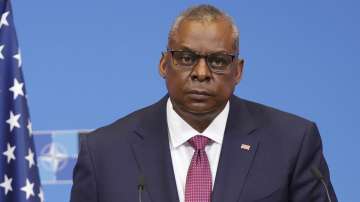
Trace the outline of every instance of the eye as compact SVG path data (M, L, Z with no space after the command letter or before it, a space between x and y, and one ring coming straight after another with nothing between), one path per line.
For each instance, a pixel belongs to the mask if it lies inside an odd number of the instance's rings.
M192 54L187 53L183 53L180 57L180 63L184 65L191 65L195 63L196 59L196 57Z
M214 60L213 58L212 64L215 66L223 66L225 64L225 60L222 58L215 58Z
M212 68L219 69L226 68L232 61L232 57L228 55L220 54L215 54L217 55L213 55L209 56L208 60L209 64Z
M189 55L183 55L181 58L181 62L184 64L192 64L194 62L194 58Z
M192 53L183 51L177 51L179 52L174 52L174 55L173 55L176 62L178 64L186 66L192 66L196 61L196 55Z

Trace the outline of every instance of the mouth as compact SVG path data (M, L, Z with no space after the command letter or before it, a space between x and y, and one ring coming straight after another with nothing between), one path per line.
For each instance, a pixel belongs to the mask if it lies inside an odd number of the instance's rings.
M187 93L189 97L195 100L202 100L207 99L211 96L213 95L207 91L199 90L192 90Z

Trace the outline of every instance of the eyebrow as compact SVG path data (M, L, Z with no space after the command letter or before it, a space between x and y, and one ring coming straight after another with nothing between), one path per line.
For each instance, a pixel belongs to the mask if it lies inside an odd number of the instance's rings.
M180 48L176 50L190 51L196 53L198 53L202 54L202 53L193 49L186 45L179 45ZM208 53L205 54L221 53L232 54L232 52L227 51L222 49L222 50L215 51Z

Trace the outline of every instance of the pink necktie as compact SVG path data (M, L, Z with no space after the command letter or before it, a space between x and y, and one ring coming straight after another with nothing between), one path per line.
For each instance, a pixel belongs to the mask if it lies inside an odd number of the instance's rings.
M206 137L199 135L192 137L188 142L195 150L194 154L191 161L190 166L188 170L185 189L185 202L210 202L211 191L212 187L211 172L209 162L205 150L205 146L211 141Z

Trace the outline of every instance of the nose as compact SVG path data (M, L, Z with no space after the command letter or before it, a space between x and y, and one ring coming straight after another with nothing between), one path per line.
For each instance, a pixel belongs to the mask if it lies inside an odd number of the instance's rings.
M208 66L205 60L205 58L200 58L198 63L193 67L191 74L191 79L194 80L192 81L197 80L201 82L205 81L209 81L211 78L211 71Z

